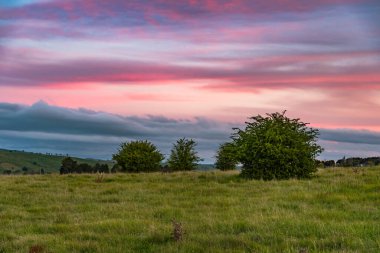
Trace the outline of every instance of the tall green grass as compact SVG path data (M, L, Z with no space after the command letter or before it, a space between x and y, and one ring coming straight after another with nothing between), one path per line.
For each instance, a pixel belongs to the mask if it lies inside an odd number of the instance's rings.
M321 170L312 180L269 181L247 181L239 178L237 172L186 172L163 174L159 173L143 174L115 174L105 175L103 182L96 182L96 175L66 175L0 176L0 252L28 252L33 247L40 247L46 252L303 252L359 252L380 252L380 168L361 169L357 171L348 168L341 169ZM174 241L173 236L173 220L181 223L184 232L182 241Z

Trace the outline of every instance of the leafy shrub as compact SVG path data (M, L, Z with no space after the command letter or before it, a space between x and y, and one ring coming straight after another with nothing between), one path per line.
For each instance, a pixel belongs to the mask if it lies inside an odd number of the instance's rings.
M300 119L291 119L285 116L285 112L279 113L266 114L266 118L260 115L251 118L252 122L246 122L245 130L235 129L237 131L233 136L237 149L237 158L243 167L241 175L246 178L270 180L275 179L304 178L310 177L316 170L316 166L315 157L323 150L316 142L319 131L316 129L308 128L306 123L301 122Z
M93 167L90 165L86 163L82 163L77 166L76 167L74 170L76 173L92 173L93 171Z
M219 146L219 148L217 152L215 166L217 169L224 170L231 170L236 169L237 162L236 155L236 148L233 143L228 143L228 142Z
M195 150L196 145L197 145L195 141L191 139L181 138L174 144L173 145L170 156L168 160L169 169L178 171L179 170L193 170L197 168L198 162L202 160L200 158Z
M64 174L71 173L75 172L75 171L77 167L77 162L75 161L70 157L66 157L62 160L62 164L60 170L60 174Z
M158 171L160 168L160 164L164 157L158 150L155 145L147 141L132 141L130 142L126 142L121 144L118 153L113 155L113 159L122 167L123 171L132 172L141 172Z
M96 163L93 170L96 174L96 172L101 173L109 173L109 166L106 164L102 164Z

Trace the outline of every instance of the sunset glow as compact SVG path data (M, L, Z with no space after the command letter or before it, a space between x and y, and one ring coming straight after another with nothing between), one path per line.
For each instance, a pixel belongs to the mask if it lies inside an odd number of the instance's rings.
M174 1L156 0L135 1L113 0L10 0L0 2L0 140L3 148L25 149L46 152L53 147L58 152L66 153L71 140L82 144L83 149L73 150L73 155L109 158L119 142L129 139L141 139L152 138L162 149L167 150L170 142L185 135L197 139L202 154L207 162L212 162L215 149L222 142L227 140L233 126L240 126L250 116L263 113L287 110L290 116L299 118L322 130L321 141L325 148L322 159L350 156L380 156L380 2L375 0L323 0L319 1L241 0ZM133 130L133 124L147 127L146 131L113 132L106 125L107 119L120 127ZM47 117L60 114L67 115L67 128L76 127L77 131L71 131L56 125ZM109 130L88 132L85 127L80 131L81 119ZM99 143L108 143L103 150L91 149L88 135ZM347 139L334 139L333 131L346 135ZM39 109L45 112L46 123L38 116ZM49 134L56 137L44 141L43 134ZM160 125L164 119L173 123L169 126ZM35 146L31 145L32 140L40 140ZM60 138L64 134L70 134L70 138ZM358 143L363 146L357 149L352 148ZM24 126L17 129L17 123Z

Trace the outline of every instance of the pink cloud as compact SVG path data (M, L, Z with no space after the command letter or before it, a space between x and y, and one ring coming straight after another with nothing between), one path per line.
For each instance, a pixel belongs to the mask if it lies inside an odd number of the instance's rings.
M18 18L60 20L64 19L73 20L81 19L84 17L93 17L104 16L113 17L121 14L119 10L125 10L143 13L144 19L158 21L157 15L173 21L182 21L186 19L194 19L211 15L245 14L249 15L256 14L264 14L280 12L305 12L314 10L322 7L326 7L343 4L355 4L369 1L357 0L328 0L301 2L297 0L284 1L280 0L271 1L261 0L252 1L248 0L238 0L232 1L218 0L196 1L182 1L178 2L158 0L148 1L124 1L120 0L106 1L81 0L71 1L65 1L60 0L56 1L23 6L18 8L0 10L0 15L6 19Z
M196 57L192 59L200 62L199 66L176 65L175 63L158 63L109 59L88 59L68 60L49 63L37 59L31 60L21 60L17 55L21 56L26 54L44 59L38 50L28 49L18 51L12 56L4 57L9 60L1 63L1 72L0 85L43 86L69 86L73 87L85 84L116 84L120 85L138 83L146 83L150 84L186 80L203 80L204 89L245 92L251 89L270 88L276 89L294 87L305 88L318 87L334 89L346 88L351 89L378 88L380 84L380 75L378 71L380 64L380 55L375 51L327 53L321 54L307 54L272 56L268 56L261 58L241 58L237 57L225 58ZM210 63L218 63L219 65L213 67L201 66Z
M31 103L41 98L58 105L96 108L124 114L130 112L138 114L164 112L175 116L200 114L216 115L230 119L234 117L243 118L248 114L289 108L321 126L340 127L346 125L355 128L374 128L380 124L373 116L380 109L375 99L363 92L374 93L380 90L378 34L370 30L374 18L370 16L371 6L369 1L346 1L340 0L324 1L247 1L120 1L61 0L0 10L0 16L7 21L0 27L0 36L5 39L0 43L1 60L0 65L0 98L6 101ZM327 98L312 100L318 92L324 94ZM274 96L291 91L296 92L294 96ZM311 90L310 101L304 101L305 92ZM221 108L244 108L229 112ZM333 8L339 4L343 8ZM368 3L364 7L359 3Z

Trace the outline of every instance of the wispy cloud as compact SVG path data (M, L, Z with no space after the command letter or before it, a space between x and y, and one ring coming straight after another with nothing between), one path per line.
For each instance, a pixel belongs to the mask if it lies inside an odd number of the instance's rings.
M0 85L42 86L51 85L63 85L72 86L72 84L91 83L125 84L145 82L152 84L162 81L197 80L218 80L218 84L205 85L205 88L217 89L244 90L263 88L316 87L327 88L359 88L379 88L380 82L380 75L377 71L380 65L380 53L373 51L359 53L345 54L341 53L329 54L290 55L252 59L197 58L201 66L187 66L183 64L134 61L129 61L113 59L87 59L67 60L52 63L30 62L13 62L3 63L4 68L0 70ZM202 61L209 63L214 62L225 63L212 66L202 66Z

